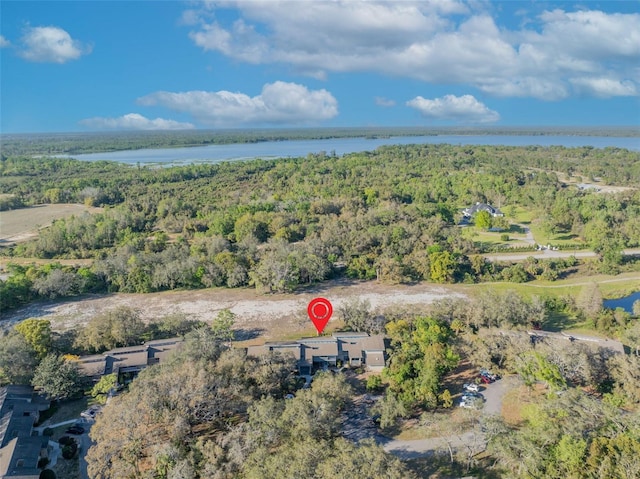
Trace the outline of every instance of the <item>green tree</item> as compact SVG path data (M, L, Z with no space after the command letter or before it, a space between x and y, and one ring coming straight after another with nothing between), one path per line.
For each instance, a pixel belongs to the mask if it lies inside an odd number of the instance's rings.
M229 344L234 338L234 334L233 327L235 323L235 314L228 309L223 309L216 316L211 325L211 329L215 338L221 341Z
M141 340L146 328L137 310L125 306L121 306L116 308L94 316L84 328L80 332L76 339L75 343L76 347L87 350L97 352L124 346L139 344Z
M430 267L430 277L432 281L439 283L448 283L453 281L456 269L456 261L454 255L448 251L443 251L441 252L434 252L429 255Z
M484 230L488 230L492 225L492 219L491 215L488 211L482 210L475 214L473 219L475 226L479 228Z
M50 321L31 318L21 322L15 326L15 330L23 336L40 358L41 358L50 352L52 341L52 334Z
M0 385L9 384L29 384L33 376L34 370L38 364L38 359L37 354L30 343L25 340L24 336L15 331L11 331L4 334L0 332Z
M100 404L105 404L108 397L109 392L116 388L117 382L117 374L115 373L102 376L98 382L94 385L90 393L92 397L96 399Z
M55 354L48 354L40 363L36 369L31 383L35 388L45 394L49 399L56 400L66 399L75 395L81 391L83 387L83 379L80 375L75 363Z

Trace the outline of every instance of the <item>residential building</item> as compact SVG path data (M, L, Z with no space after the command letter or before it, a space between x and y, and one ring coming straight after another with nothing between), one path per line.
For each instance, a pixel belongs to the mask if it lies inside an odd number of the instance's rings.
M463 217L467 220L471 218L476 214L481 211L486 211L493 217L503 217L504 215L499 208L494 207L491 205L484 203L477 202L476 204L470 207L466 208L462 211Z
M380 335L371 336L366 333L352 332L336 333L329 337L306 338L294 341L284 342L269 342L259 346L250 346L247 350L248 356L258 356L272 352L280 352L284 354L291 354L296 360L299 373L304 376L319 370L335 367L339 364L349 365L355 367L363 366L372 371L381 371L385 364L385 350L384 337Z
M179 348L182 343L182 337L149 341L137 346L116 348L101 354L80 357L77 362L79 370L81 374L98 380L101 376L116 373L120 384L124 384L131 381L142 369L166 359L170 353Z
M32 386L11 385L0 388L0 479L38 479L41 471L38 467L40 460L47 457L48 437L33 435L33 426L37 421L41 412L49 408L50 403L34 392Z

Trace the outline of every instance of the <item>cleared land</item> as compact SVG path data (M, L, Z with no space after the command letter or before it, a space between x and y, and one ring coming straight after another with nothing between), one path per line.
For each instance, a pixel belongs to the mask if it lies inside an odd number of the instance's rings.
M4 244L22 242L36 237L39 229L49 226L54 220L84 213L94 213L102 211L102 208L89 207L79 204L48 204L13 210L0 212L0 245Z
M334 306L334 315L325 331L330 331L342 326L339 311L340 306L353 297L368 301L373 309L384 309L389 307L424 306L438 299L454 296L461 297L466 296L452 288L425 283L409 286L393 286L372 282L348 281L337 280L293 294L263 295L251 289L213 289L186 291L174 291L144 294L125 294L97 295L74 300L51 302L38 302L16 311L3 314L3 327L31 317L37 317L51 320L53 329L60 330L72 329L87 322L96 314L121 306L128 306L139 310L144 320L153 321L171 314L183 314L192 319L211 321L223 309L230 309L236 316L236 325L240 337L247 340L266 339L284 339L315 335L315 330L307 315L306 309L310 300L319 296L328 298Z

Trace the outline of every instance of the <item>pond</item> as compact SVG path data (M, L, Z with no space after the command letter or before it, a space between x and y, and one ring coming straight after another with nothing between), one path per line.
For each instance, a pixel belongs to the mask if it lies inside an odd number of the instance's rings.
M616 299L606 300L603 303L604 307L612 309L615 309L619 307L624 309L626 311L631 313L633 309L634 302L640 300L640 291L624 297Z

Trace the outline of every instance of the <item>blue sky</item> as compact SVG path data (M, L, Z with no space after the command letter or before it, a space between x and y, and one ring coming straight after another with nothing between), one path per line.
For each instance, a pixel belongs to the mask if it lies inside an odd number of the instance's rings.
M581 1L577 2L453 0L433 1L276 1L65 1L0 1L0 127L1 133L309 126L540 126L640 125L640 3L635 1Z

